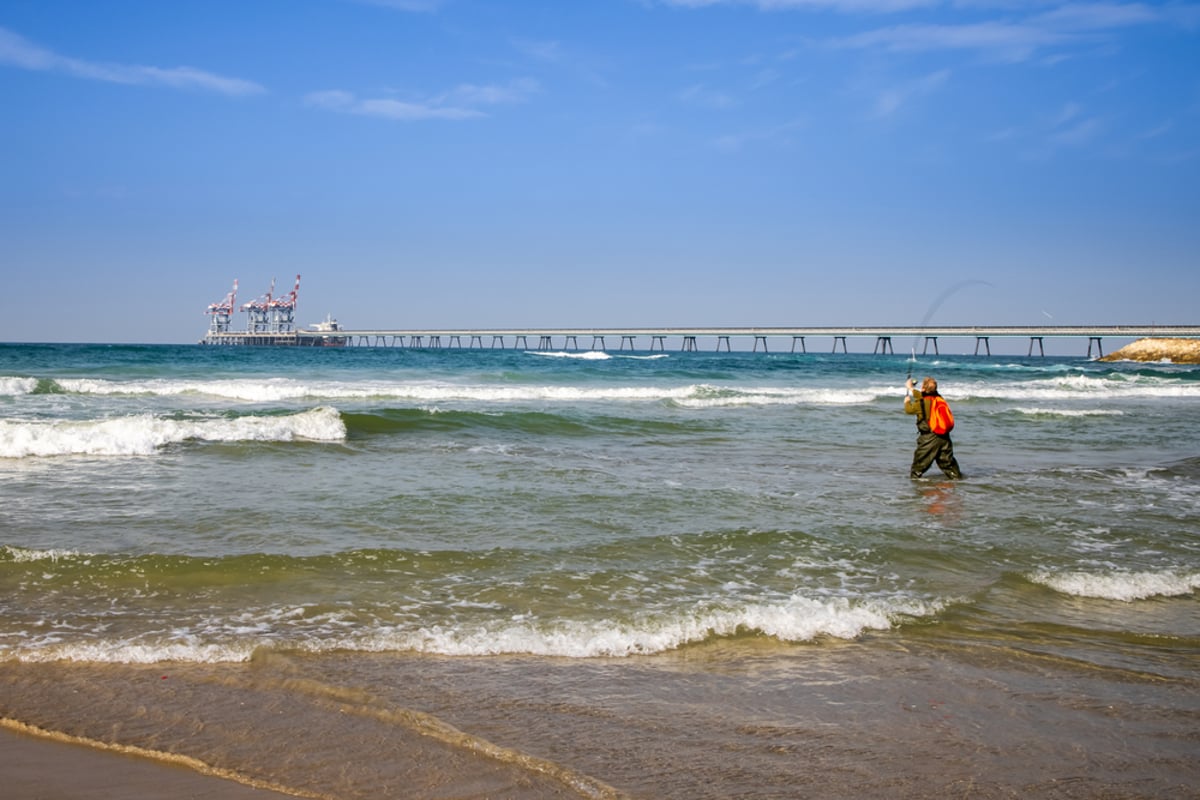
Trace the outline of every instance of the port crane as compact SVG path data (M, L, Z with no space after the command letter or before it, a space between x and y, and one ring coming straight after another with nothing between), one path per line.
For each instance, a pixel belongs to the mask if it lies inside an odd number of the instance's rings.
M233 287L223 300L209 305L206 313L210 315L210 325L209 334L224 333L230 332L230 325L235 306L238 283L234 278Z

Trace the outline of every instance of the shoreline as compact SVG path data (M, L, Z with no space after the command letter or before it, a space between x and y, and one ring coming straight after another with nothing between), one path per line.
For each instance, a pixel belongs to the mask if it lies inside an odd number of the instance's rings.
M106 800L115 796L128 800L159 800L163 797L177 797L195 800L277 800L307 796L248 784L233 777L203 771L181 759L171 760L148 753L140 753L32 727L12 720L0 720L0 774L4 774L5 796L14 800L32 800L36 798L53 798L57 800Z
M18 776L16 800L179 797L262 800L292 796L344 800L391 798L545 800L638 798L827 797L887 796L908 800L967 793L981 800L1006 798L1175 797L1200 789L1189 731L1199 712L1189 659L1171 659L1140 675L1059 645L1054 637L1016 647L1002 634L978 637L918 630L800 646L749 640L718 642L659 657L581 660L529 657L466 658L364 653L310 657L269 653L247 664L163 666L98 664L0 664L6 717L28 719L85 736L100 749L54 740L18 739L15 731L0 731L0 769ZM278 790L260 789L122 751L126 743L145 753L176 754ZM430 721L459 740L428 735ZM491 742L510 755L480 751L480 742ZM166 780L179 781L180 790L163 791ZM13 759L22 764L20 774L5 767Z

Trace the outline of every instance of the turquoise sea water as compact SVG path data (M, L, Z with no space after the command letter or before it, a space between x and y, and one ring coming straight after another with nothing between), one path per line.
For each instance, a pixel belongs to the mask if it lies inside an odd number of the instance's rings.
M887 648L992 653L991 670L1038 663L1112 679L1099 692L1131 704L1130 683L1183 693L1153 700L1183 716L1155 734L1167 755L1195 747L1200 618L1200 367L1047 358L829 354L548 352L477 350L207 348L195 346L0 345L0 660L21 665L199 665L232 669L272 653L315 666L337 660L342 681L388 686L389 664L422 665L448 677L464 663L506 675L517 658L529 675L603 668L611 681L681 658L697 681L724 673L707 660L791 670L806 659L837 659L842 680L856 669L846 645L865 649L860 665L876 662ZM935 374L956 415L955 448L966 479L907 478L916 429L901 407L904 377ZM642 796L703 796L704 792L673 792L600 761L587 770ZM1149 794L1188 785L1194 777L1181 757ZM583 727L575 735L581 750L597 746ZM743 682L698 704L748 690ZM492 719L487 730L503 738L504 723Z

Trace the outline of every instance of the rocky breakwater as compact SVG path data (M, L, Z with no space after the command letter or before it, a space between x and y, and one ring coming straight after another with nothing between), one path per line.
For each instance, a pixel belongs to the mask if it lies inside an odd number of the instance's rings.
M1180 338L1144 338L1136 341L1098 360L1107 362L1112 361L1164 362L1177 363L1200 363L1200 339Z

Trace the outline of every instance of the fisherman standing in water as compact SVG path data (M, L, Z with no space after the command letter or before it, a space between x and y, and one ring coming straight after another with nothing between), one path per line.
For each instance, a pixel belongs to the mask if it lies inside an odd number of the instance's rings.
M950 479L957 479L962 477L953 452L953 446L949 435L954 425L953 416L946 401L939 395L936 380L931 377L924 377L919 395L914 380L910 377L907 381L904 407L905 413L917 415L917 426L919 434L910 471L910 478L919 478L928 470L935 460L943 473Z

